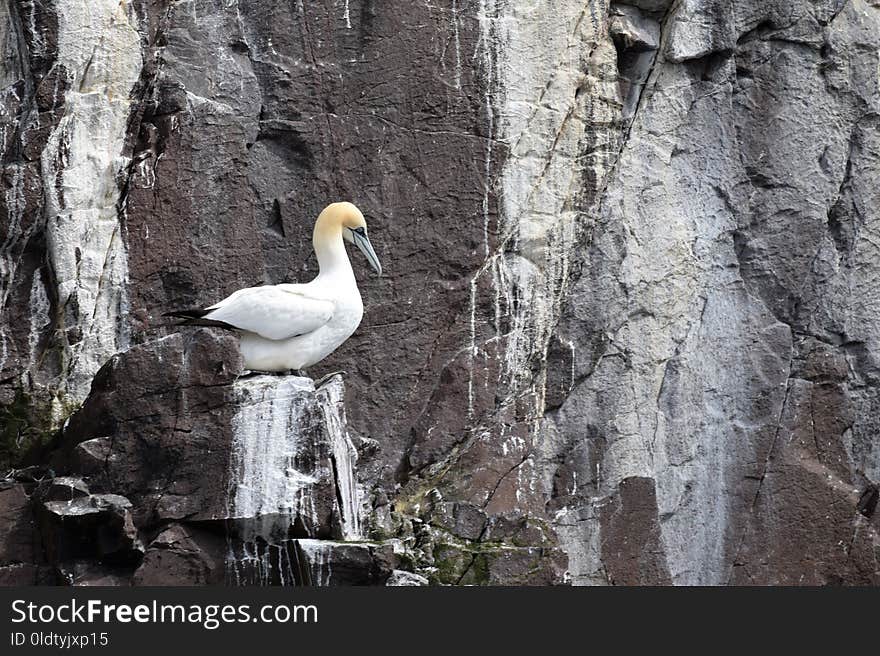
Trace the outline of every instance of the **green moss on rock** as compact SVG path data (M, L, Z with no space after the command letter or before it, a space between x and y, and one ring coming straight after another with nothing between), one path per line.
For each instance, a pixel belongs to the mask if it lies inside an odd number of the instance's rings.
M28 454L48 444L55 432L52 420L51 408L42 403L37 403L23 390L18 388L11 402L0 405L0 470L6 470L26 464Z

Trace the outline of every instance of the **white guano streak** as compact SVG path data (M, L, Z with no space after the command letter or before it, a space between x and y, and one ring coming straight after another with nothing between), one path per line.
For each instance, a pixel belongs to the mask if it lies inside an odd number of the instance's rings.
M289 560L289 529L298 516L309 531L315 530L320 524L316 500L316 487L331 479L336 488L344 540L358 540L361 536L359 497L355 473L356 451L348 436L342 398L343 384L331 381L316 392L312 380L296 377L258 376L236 380L234 387L239 408L232 422L233 439L230 459L227 506L227 516L237 524L238 540L229 539L226 564L230 583L241 584L244 580L268 585L276 572L282 585L293 582L294 578ZM316 403L320 407L333 461L322 459L313 463L305 471L300 461L305 452L315 448L307 431L313 431L311 412Z
M486 103L489 134L486 156L486 192L483 202L483 226L486 243L486 260L471 280L471 368L469 384L469 416L474 417L474 366L479 350L476 338L477 281L486 275L491 285L497 337L506 339L502 377L509 385L508 398L530 398L529 420L533 447L540 451L547 376L546 358L553 330L558 320L568 276L577 223L582 214L579 196L585 169L583 154L589 112L588 95L579 93L586 82L587 59L599 37L599 23L594 19L596 0L579 3L557 0L516 2L496 4L481 0L478 10L480 48L486 80ZM539 484L531 455L516 470L516 499L525 505L537 492ZM491 247L488 238L490 189L499 194L498 243ZM491 173L493 144L502 144L506 151L503 164L493 180ZM506 323L510 329L503 336L498 328ZM515 447L505 443L506 437L501 430L502 448ZM537 361L542 365L535 373L531 363Z
M314 527L318 524L314 487L323 480L332 479L341 500L340 512L344 539L353 540L360 538L359 496L355 476L356 451L347 434L342 399L342 384L327 383L317 393L311 380L297 377L259 376L237 380L234 385L240 405L232 424L234 439L230 465L229 498L229 517L250 522L245 539L259 536L270 542L284 540L291 522L299 515L307 526ZM298 454L309 445L302 432L309 424L308 410L316 404L320 407L332 454L334 470L330 470L330 463L315 462L314 471L303 471L297 465Z
M310 380L301 378L262 376L237 380L234 386L240 407L233 420L233 441L230 468L230 518L248 520L246 540L260 536L272 544L287 538L288 528L297 514L309 519L312 526L317 522L313 489L317 479L312 475L297 469L296 461L300 448L301 427L306 421L306 412L310 403L309 395L315 391Z
M577 93L584 80L585 45L596 39L592 21L585 19L591 5L560 0L545 2L522 2L500 5L497 16L487 14L487 2L480 2L479 17L484 64L488 74L490 137L503 143L509 149L499 176L501 242L474 277L491 274L496 297L493 301L498 314L504 309L512 310L510 335L506 355L506 372L519 389L534 383L536 390L536 417L543 408L544 372L532 381L528 362L534 354L544 355L558 316L562 294L568 278L569 260L578 213L575 200L584 169L579 154L585 133L585 108ZM488 200L484 200L484 214L488 213Z
M341 512L343 536L344 540L357 540L361 538L360 498L356 475L357 452L348 435L342 395L343 385L331 383L323 386L318 393L326 428L330 436L331 448L335 465L335 482L341 501Z
M143 67L140 38L126 0L59 1L55 6L58 18L58 65L68 73L64 115L50 137L41 158L41 164L46 205L48 255L57 282L60 307L67 326L77 326L80 337L65 345L66 396L77 403L87 395L94 372L113 354L126 347L128 337L124 319L126 304L127 260L117 213L120 192L116 177L129 165L129 159L122 154L132 100L130 95Z
M332 560L333 549L338 543L319 540L302 539L297 541L298 547L306 561L305 565L308 569L311 585L318 587L329 587L333 581Z

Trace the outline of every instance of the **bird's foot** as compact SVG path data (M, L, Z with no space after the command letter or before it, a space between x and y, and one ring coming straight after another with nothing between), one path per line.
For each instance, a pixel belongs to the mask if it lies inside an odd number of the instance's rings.
M307 373L303 370L299 370L289 369L290 370L274 371L246 370L236 377L239 379L256 377L259 376L285 376L294 375L302 377L309 377Z
M338 375L341 376L348 375L344 370L340 370L327 374L315 382L315 388L318 389L332 378Z

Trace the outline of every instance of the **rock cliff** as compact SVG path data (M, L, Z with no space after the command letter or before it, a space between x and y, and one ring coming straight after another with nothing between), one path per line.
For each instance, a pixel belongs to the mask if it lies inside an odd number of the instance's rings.
M880 584L880 250L880 3L875 0L441 0L419 3L366 0L301 0L285 3L202 0L6 0L0 7L0 155L0 468L0 583L147 584L858 584ZM363 209L386 274L378 279L354 256L366 312L360 330L311 375L346 371L318 386L303 378L246 375L231 334L171 327L161 314L174 307L208 304L243 286L308 279L316 270L310 244L312 222L327 201L349 199Z

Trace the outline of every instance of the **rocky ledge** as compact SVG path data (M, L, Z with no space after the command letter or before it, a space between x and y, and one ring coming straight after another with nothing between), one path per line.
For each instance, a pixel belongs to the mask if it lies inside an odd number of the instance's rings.
M349 435L343 405L344 384L340 376L332 376L317 388L311 379L291 376L254 375L243 372L235 338L202 329L190 334L177 334L141 345L113 357L97 374L86 402L59 433L46 466L13 471L0 489L0 514L9 530L0 540L0 576L3 582L138 585L232 583L328 585L345 584L384 584L402 564L400 543L372 543L362 540L355 444ZM419 580L418 575L399 572L391 582Z

